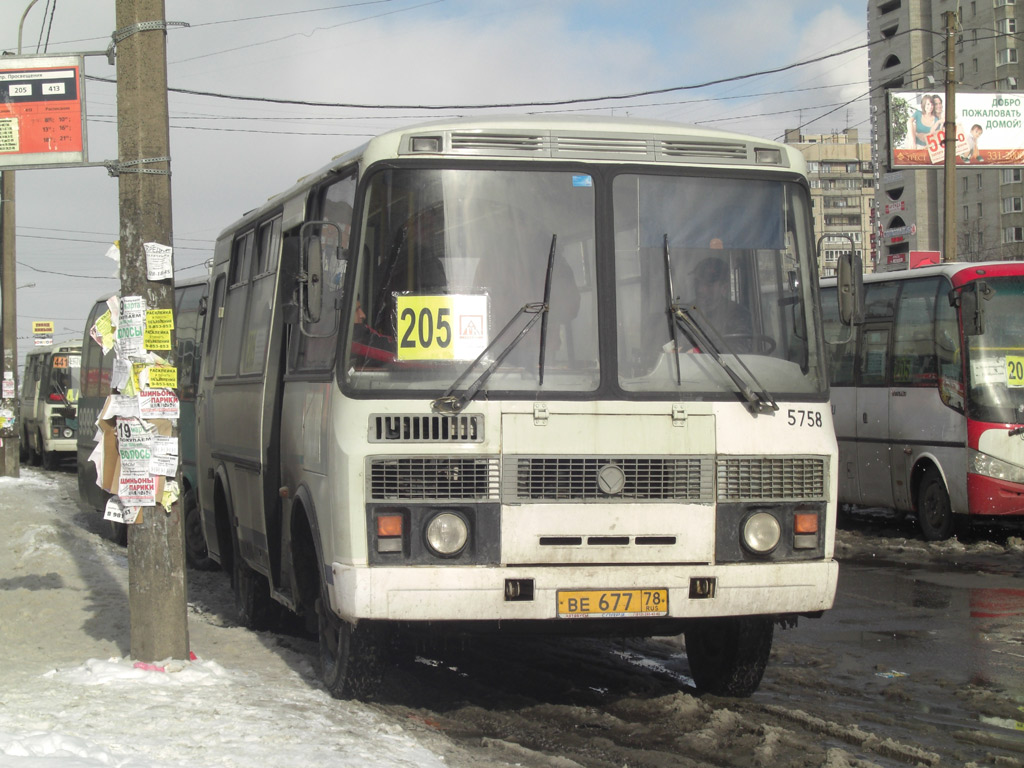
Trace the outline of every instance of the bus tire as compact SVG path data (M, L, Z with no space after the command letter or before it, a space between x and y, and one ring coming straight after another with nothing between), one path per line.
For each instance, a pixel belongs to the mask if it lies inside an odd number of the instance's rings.
M732 697L749 697L757 690L764 673L772 647L774 624L771 618L760 616L710 618L696 621L685 630L685 644L691 675L699 692Z
M319 651L322 681L332 697L339 699L350 699L365 700L372 698L379 688L383 677L383 649L379 635L369 623L364 622L354 625L337 616L330 607L326 584L321 586L321 595L316 604L318 619Z
M948 539L952 534L954 526L954 519L948 493L937 469L930 467L923 474L919 485L917 497L917 514L918 524L925 539L929 541L940 541Z
M60 464L60 458L56 451L46 451L45 448L41 452L41 463L43 468L47 470L56 470Z
M38 466L41 461L39 450L30 435L28 442L27 455L28 463L33 466ZM39 443L41 446L41 438Z
M208 551L202 529L201 517L195 489L190 488L185 494L182 500L182 504L184 511L185 552L188 565L197 570L215 570L216 562L208 556Z
M235 597L236 609L239 622L247 628L258 631L275 629L279 626L282 608L271 598L268 579L249 566L240 555L236 537L233 541L232 587Z

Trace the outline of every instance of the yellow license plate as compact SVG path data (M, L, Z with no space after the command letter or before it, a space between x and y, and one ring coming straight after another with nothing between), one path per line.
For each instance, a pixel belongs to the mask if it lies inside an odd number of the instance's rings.
M668 615L668 590L663 588L650 589L596 590L557 591L557 614L559 618L626 617L655 617Z

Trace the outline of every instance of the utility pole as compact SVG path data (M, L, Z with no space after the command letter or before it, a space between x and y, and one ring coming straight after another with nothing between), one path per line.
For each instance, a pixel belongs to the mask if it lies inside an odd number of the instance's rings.
M2 251L0 258L0 290L3 356L0 365L6 390L0 399L4 407L13 411L13 428L4 429L0 435L0 476L20 477L20 430L17 425L21 422L18 376L17 326L16 299L16 214L15 175L12 170L2 172L0 184L0 247ZM38 0L31 0L21 16L18 33L18 56L22 53L22 32L26 15Z
M2 189L0 195L0 228L2 232L2 259L0 263L0 298L2 302L2 331L3 357L1 366L3 373L4 385L8 390L0 400L4 407L12 411L14 415L12 427L4 429L0 437L2 457L1 475L7 477L20 477L19 455L20 447L20 401L17 390L18 385L17 320L16 310L15 247L15 175L9 170L2 173Z
M944 215L942 261L947 262L957 261L956 209L956 146L955 95L956 91L955 74L955 37L957 17L955 11L945 12L946 40L945 116L944 137Z
M174 280L149 281L144 243L172 244L171 192L166 55L166 26L163 0L117 0L115 38L117 71L121 297L142 296L148 309L173 309ZM178 503L170 514L159 505L142 509L142 522L128 526L129 596L132 658L144 661L156 661L168 658L187 659L189 654L183 523Z

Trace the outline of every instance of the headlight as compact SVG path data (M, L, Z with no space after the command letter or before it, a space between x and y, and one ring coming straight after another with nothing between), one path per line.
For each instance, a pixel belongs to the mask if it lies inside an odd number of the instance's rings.
M74 437L74 431L70 428L64 428L63 433L64 438L69 439Z
M781 528L777 519L772 515L766 512L758 512L749 516L743 524L742 533L743 542L747 549L756 554L766 554L775 549L781 539Z
M428 545L436 554L448 557L456 555L465 547L468 539L468 525L462 517L452 512L442 512L431 519L426 528L426 540Z
M1024 484L1024 467L1006 462L981 452L969 450L969 471L992 478L1005 481Z

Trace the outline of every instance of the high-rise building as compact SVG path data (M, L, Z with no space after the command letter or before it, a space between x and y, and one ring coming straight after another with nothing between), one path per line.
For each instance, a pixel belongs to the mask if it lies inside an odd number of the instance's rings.
M815 243L821 242L821 258L818 266L820 276L835 276L838 254L852 249L863 261L866 271L871 271L870 247L872 231L872 208L875 189L875 178L871 144L858 141L858 129L848 129L830 134L803 134L797 129L786 130L784 141L798 148L807 160L813 207Z
M1016 0L868 0L869 62L874 160L879 173L875 198L876 270L907 269L913 252L943 252L944 172L942 166L914 169L891 169L886 94L889 89L912 90L944 96L947 70L946 53L946 13L955 12L957 19L953 73L957 93L1012 92L1024 81L1024 63L1017 50L1024 47L1024 38L1017 38ZM1024 187L1021 168L985 168L975 164L956 167L956 248L948 249L950 258L969 261L1024 258Z

